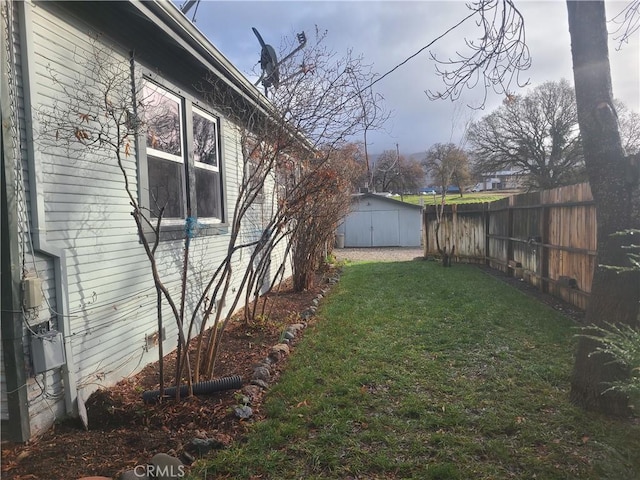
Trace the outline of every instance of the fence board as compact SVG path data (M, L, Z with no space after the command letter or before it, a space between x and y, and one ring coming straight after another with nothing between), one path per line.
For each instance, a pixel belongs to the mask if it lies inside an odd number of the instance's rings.
M586 309L596 260L597 236L595 207L588 182L539 192L531 192L510 197L492 203L445 206L439 229L440 246L450 251L455 245L457 261L483 262L492 267L522 278L533 285L562 299L581 309ZM436 246L437 207L429 204L424 211L425 255L439 255Z

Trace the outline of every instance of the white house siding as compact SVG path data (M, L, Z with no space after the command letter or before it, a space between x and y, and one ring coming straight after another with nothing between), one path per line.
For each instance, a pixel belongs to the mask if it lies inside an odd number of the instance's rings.
M157 347L148 348L145 338L157 332L156 293L148 260L138 238L120 171L111 155L82 155L80 149L70 154L61 147L36 149L36 163L42 171L40 194L44 196L46 237L47 243L66 252L67 296L69 332L74 362L70 367L75 373L79 395L85 399L98 387L112 385L124 377L135 373L150 362L157 360ZM87 26L60 20L47 9L33 6L31 22L34 60L32 105L50 106L65 99L62 87L51 81L49 70L55 70L58 80L72 89L74 79L86 76L79 58L90 54L92 47ZM207 279L226 256L229 234L222 233L217 235L198 236L191 241L188 271L187 312L191 311ZM225 203L226 217L230 220L242 173L237 131L221 118ZM163 282L178 300L183 266L183 240L162 241L156 256ZM165 353L176 347L177 328L165 302L164 311ZM124 161L131 188L137 194L137 156L133 153ZM59 378L51 372L46 378L51 395L39 395L41 400L57 395ZM240 273L251 255L248 250L236 255L234 270ZM244 238L261 234L259 221L248 222ZM232 289L237 289L241 274L235 273ZM127 63L126 51L112 53ZM34 405L34 414L46 413L43 407ZM42 265L42 275L49 275L50 266ZM49 289L54 284L48 276L44 285ZM227 298L225 310L232 302Z

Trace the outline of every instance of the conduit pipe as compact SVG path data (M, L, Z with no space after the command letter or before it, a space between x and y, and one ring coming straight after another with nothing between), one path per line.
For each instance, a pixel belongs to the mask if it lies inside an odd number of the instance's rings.
M214 380L199 382L193 384L193 395L208 394L228 390L241 388L243 383L242 378L238 375L234 375L229 377L224 377ZM152 391L145 391L142 395L144 403L156 403L160 396L160 390L154 390ZM175 397L176 391L176 387L169 387L164 390L165 397ZM185 398L188 394L188 386L183 384L180 388L180 396Z

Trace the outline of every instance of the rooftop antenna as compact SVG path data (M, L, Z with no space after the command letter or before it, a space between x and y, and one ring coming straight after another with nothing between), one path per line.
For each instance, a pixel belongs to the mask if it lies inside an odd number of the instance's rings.
M280 78L279 67L281 65L292 57L306 45L306 36L304 32L298 33L297 38L299 45L279 62L274 48L270 45L266 44L256 28L251 27L261 46L260 62L262 73L260 77L255 83L256 87L261 82L265 90L266 96L269 87L277 89L281 82Z
M193 15L192 20L195 24L195 16L197 12L197 8L200 2L200 0L187 0L180 9L182 13L186 16L188 12L194 5L196 6L196 10Z

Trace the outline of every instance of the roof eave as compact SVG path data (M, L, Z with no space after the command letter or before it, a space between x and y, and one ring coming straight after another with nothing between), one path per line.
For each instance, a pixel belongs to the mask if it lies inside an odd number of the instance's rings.
M154 0L148 1L130 0L130 4L136 8L145 16L159 27L166 26L181 40L197 53L203 63L218 75L238 92L255 105L270 115L274 115L275 113L271 104L265 96L211 43L203 33L198 30L188 18L169 0Z

